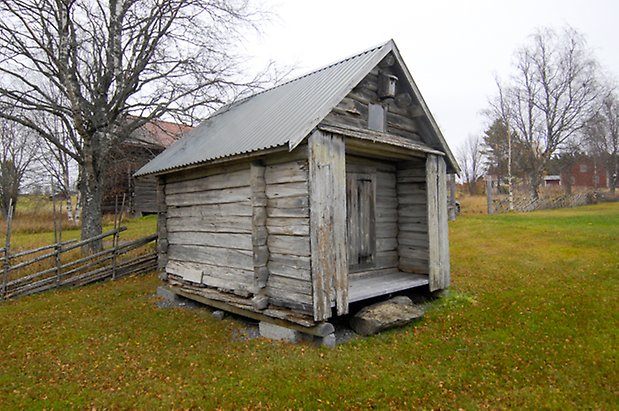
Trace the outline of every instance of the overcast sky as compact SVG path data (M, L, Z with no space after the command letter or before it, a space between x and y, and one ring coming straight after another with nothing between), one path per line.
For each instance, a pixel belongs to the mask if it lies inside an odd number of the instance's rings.
M518 0L500 1L465 0L459 1L435 0L418 1L412 0L313 0L309 1L287 0L261 0L265 7L275 15L272 22L264 24L262 36L248 46L250 52L278 63L297 67L297 74L302 74L389 40L394 39L412 75L453 151L469 135L483 132L487 120L479 113L487 107L487 101L495 91L494 76L507 77L511 69L514 52L536 28L546 26L560 29L568 24L585 35L589 46L602 66L615 80L619 80L619 0Z

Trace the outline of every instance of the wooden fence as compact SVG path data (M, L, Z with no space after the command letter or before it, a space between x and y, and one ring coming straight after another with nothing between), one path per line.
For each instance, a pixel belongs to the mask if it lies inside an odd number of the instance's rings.
M563 208L574 207L597 203L597 192L580 192L569 195L563 194L547 194L535 200L524 197L514 199L513 206L514 211L526 212L543 209ZM509 211L509 202L507 198L492 199L492 210L488 213L504 213Z
M36 293L59 287L80 286L109 278L113 279L135 273L154 271L157 267L157 255L154 247L148 245L157 240L157 234L126 242L120 242L120 234L127 227L120 227L83 241L72 240L11 254L9 240L0 251L3 255L2 280L0 291L0 299L4 300L12 298ZM79 250L91 243L101 241L105 245L105 238L111 238L111 247L90 255L82 256Z

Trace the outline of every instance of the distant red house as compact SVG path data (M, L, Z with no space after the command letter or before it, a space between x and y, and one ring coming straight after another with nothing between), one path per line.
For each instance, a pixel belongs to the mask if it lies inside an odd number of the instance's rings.
M152 120L132 133L131 137L123 142L117 150L117 154L106 176L106 187L103 199L103 210L109 212L113 212L115 207L116 199L120 202L124 193L126 199L125 210L135 214L142 214L153 213L157 211L156 195L157 189L155 176L148 176L135 179L132 174L177 140L193 127L161 120Z
M603 163L597 159L587 156L582 156L576 161L566 170L561 173L561 186L569 185L573 187L608 188L608 175L607 170Z

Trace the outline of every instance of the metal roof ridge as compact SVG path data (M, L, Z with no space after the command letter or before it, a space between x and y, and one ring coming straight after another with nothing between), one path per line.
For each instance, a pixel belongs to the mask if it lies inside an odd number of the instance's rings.
M391 38L389 41L381 43L365 50L328 64L320 68L311 71L277 85L242 98L225 105L216 111L210 116L205 119L205 121L211 119L232 109L244 103L248 100L258 96L277 89L321 72L330 68L344 63L355 58L357 58L369 53L373 52L394 42Z

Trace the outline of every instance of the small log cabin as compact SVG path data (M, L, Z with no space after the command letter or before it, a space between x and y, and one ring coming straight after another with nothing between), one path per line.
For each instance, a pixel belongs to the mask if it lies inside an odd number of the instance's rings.
M428 287L433 291L449 287L450 277L448 241L446 175L460 170L393 41L388 42L266 91L224 107L140 170L137 175L156 175L159 182L159 254L162 277L175 293L252 317L282 320L309 328L316 327L333 316L348 313L350 303L417 287Z

